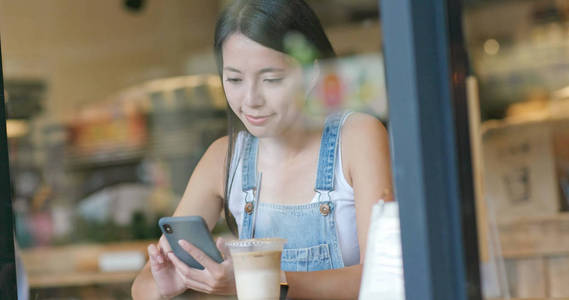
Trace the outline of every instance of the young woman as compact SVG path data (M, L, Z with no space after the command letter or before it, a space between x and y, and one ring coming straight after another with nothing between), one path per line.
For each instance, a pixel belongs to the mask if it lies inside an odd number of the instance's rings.
M359 113L332 113L321 126L310 126L302 108L316 78L306 77L302 63L309 63L317 69L319 60L335 57L334 51L315 14L303 0L251 0L233 2L220 17L216 26L214 47L225 95L229 105L230 134L214 142L205 153L193 173L174 215L201 215L212 229L223 208L231 229L236 227L240 238L276 236L288 239L282 257L282 269L286 274L290 298L327 299L352 299L357 298L372 205L392 186L387 131L375 117ZM132 294L135 299L172 298L188 289L217 294L235 294L232 260L224 241L220 238L216 243L226 260L220 264L214 262L198 249L182 241L181 246L205 266L204 270L191 269L175 258L163 236L158 243L148 247L149 261L133 283ZM292 36L302 36L314 55L299 56L292 54L287 41ZM256 190L260 190L256 221L252 222L253 208L250 204ZM256 186L260 172L262 176L261 188Z

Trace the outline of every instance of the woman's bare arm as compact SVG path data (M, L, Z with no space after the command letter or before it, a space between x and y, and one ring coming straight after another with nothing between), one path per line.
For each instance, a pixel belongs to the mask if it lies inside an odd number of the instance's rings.
M362 265L360 264L344 268L331 270L308 272L286 272L286 277L289 287L288 299L357 299L359 290L362 271Z
M380 121L368 114L356 113L347 119L342 132L343 163L347 170L347 180L353 187L355 200L357 229L360 252L360 264L364 261L372 207L381 197L385 200L392 200L392 178L388 138L388 133Z
M211 145L203 156L194 170L188 183L185 192L174 213L174 216L193 215L199 215L204 218L210 230L213 228L220 216L220 213L223 206L222 200L224 191L225 165L225 160L228 142L228 138L224 137L217 140ZM150 269L150 262L148 262L137 276L132 286L131 292L134 299L160 299L160 295Z
M199 215L204 218L210 230L214 227L220 216L220 213L223 207L226 153L228 145L228 137L223 137L212 143L197 165L190 179L183 196L176 209L173 215L176 216Z

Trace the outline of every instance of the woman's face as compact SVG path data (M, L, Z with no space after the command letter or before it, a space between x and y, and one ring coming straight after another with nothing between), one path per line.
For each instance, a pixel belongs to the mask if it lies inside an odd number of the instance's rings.
M226 97L230 107L248 129L250 133L258 137L273 137L281 134L296 123L300 114L300 103L302 103L303 89L302 69L299 63L290 56L262 45L238 33L229 36L224 43L222 48L223 62L223 84Z

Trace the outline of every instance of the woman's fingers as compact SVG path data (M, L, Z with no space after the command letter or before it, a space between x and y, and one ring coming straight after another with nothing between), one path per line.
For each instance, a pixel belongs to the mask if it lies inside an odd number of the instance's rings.
M150 258L156 257L155 256L158 254L158 250L154 244L150 244L147 248L148 253Z
M226 244L225 240L221 237L219 237L216 242L216 245L225 260L226 260L231 257L229 249Z
M152 267L156 265L158 263L157 260L155 252L156 251L152 249L153 245L149 245L147 248L148 255L150 263L150 264Z
M207 269L211 271L216 271L220 268L219 264L211 259L211 258L198 248L184 240L179 240L178 242L181 247L187 252L198 262Z
M186 276L179 270L176 267L176 271L178 274L183 280L185 287L191 289L204 293L210 293L213 291L212 290L209 285L206 284L193 279Z
M157 247L156 245L152 244L148 246L148 251L150 261L151 259L151 263L153 262L159 264L163 264L165 261L165 259L161 252Z
M159 247L162 249L163 253L167 253L172 251L172 250L167 240L163 234L159 240Z
M215 292L230 293L234 292L234 283L232 266L230 260L223 264L219 264L214 261L201 250L185 241L181 240L179 243L181 247L206 269L198 270L187 265L183 262L172 252L167 253L167 257L171 263L175 266L176 271L183 280L186 287L200 291L211 293ZM230 250L227 248L223 239L216 242L219 249L228 256Z
M174 265L176 269L179 273L183 275L183 278L190 278L194 279L201 278L203 275L200 273L201 271L190 267L183 262L178 258L177 258L173 252L170 252L167 254L169 259Z

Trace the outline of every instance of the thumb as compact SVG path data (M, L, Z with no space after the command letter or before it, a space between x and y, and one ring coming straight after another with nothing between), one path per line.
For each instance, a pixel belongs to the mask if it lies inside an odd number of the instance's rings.
M216 245L217 247L220 251L224 259L227 259L232 256L231 255L229 249L226 244L226 241L221 237L219 237L216 242Z

